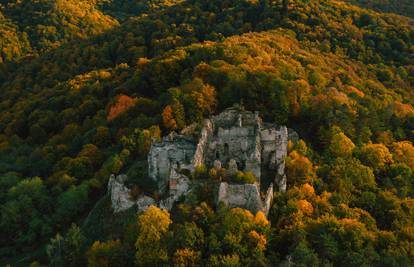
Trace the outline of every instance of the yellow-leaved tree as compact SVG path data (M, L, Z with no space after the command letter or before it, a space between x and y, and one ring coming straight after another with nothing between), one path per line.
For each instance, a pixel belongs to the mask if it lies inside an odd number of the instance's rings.
M147 210L138 217L138 236L135 244L136 250L135 258L137 266L157 266L162 265L168 262L168 257L166 237L169 227L172 222L169 213L154 206L150 206Z
M351 139L344 134L339 127L333 127L332 129L333 133L329 147L329 151L333 156L338 157L346 158L351 156L355 148L355 144L353 143Z
M410 167L413 171L414 169L414 148L413 144L409 141L403 141L399 142L394 142L392 146L392 150L394 157L395 161L399 163L403 163Z
M307 157L303 155L299 152L294 150L290 152L286 160L286 174L289 180L289 184L290 186L303 184L307 182L311 182L315 175L314 168L312 163Z
M383 169L386 165L393 163L393 159L392 155L389 150L385 145L381 144L366 144L361 148L360 153L360 158L363 163L368 166L373 168L375 170Z

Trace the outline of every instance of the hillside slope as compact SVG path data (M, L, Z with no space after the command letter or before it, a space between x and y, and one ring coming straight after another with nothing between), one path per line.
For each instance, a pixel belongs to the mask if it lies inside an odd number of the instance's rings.
M97 8L95 1L71 0L57 0L23 1L5 0L0 2L4 16L21 32L25 34L30 42L33 52L43 52L58 47L63 44L76 39L86 39L110 29L119 23L111 17L104 14Z
M393 13L411 17L414 17L414 6L412 2L413 1L407 0L346 0L347 2L355 4L365 8L369 8L378 11Z
M411 18L385 15L335 1L292 1L288 18L280 16L280 5L263 5L258 1L149 1L163 4L143 8L147 14L128 18L119 26L112 20L114 26L90 34L77 30L73 33L82 39L51 48L34 58L27 58L5 72L0 93L0 196L1 203L0 232L1 258L33 250L45 243L57 232L66 232L72 222L80 223L94 204L105 193L107 180L111 173L128 173L136 190L156 195L146 173L146 155L152 139L216 113L235 103L242 103L246 109L259 111L265 120L294 128L304 140L291 145L287 167L289 183L287 194L277 194L273 210L269 219L273 228L262 235L269 241L262 250L264 260L287 264L287 257L298 257L303 249L320 263L342 265L351 261L347 255L356 256L351 265L380 266L383 258L391 266L409 266L414 257L412 232L414 208L412 199L414 195L413 160L414 97L412 88L414 80L414 29ZM173 212L174 222L196 223L206 234L217 230L225 215L219 212L206 226L198 216L177 216L183 210ZM213 253L230 255L237 252L237 245L225 243ZM204 261L210 260L210 242L199 249ZM134 244L129 237L125 250L133 256ZM190 204L189 210L209 210L199 203ZM240 253L240 261L247 264L252 255ZM86 253L80 253L78 261L85 265ZM15 38L22 36L17 29L12 27ZM84 247L90 247L94 240L87 240ZM325 245L333 249L327 255ZM352 242L340 233L353 237ZM97 21L106 25L105 17ZM61 36L73 36L64 31ZM111 12L122 12L114 7ZM113 238L107 235L101 241Z

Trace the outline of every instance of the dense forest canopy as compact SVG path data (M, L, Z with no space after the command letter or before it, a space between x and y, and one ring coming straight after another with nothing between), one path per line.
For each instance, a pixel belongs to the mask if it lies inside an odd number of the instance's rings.
M379 11L400 14L406 16L413 17L414 15L414 7L413 3L409 0L345 0L348 2L358 5L362 7L373 9Z
M412 266L414 262L414 147L412 143L414 138L414 26L411 18L364 9L340 1L314 0L269 1L265 0L163 0L125 1L42 0L38 1L0 1L0 86L0 265L50 264L54 266L145 266L149 264L183 266L345 266ZM170 213L153 207L137 217L133 209L118 215L112 214L106 188L109 175L127 173L131 188L158 197L153 184L147 176L146 158L152 139L197 122L234 104L242 103L247 110L257 110L266 121L285 125L297 131L302 139L290 144L286 167L288 178L288 192L276 194L269 218L240 209L228 209L214 204L207 183L197 191L193 201L180 203ZM391 4L385 11L394 11Z

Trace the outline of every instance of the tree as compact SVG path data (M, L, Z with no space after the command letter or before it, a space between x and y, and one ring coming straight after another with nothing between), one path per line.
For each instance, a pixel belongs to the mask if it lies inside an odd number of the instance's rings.
M72 224L70 228L66 234L64 239L63 258L65 263L69 266L81 266L85 265L84 262L84 254L86 247L86 239L81 230L76 224Z
M72 220L70 219L77 216L83 212L88 202L88 197L89 189L87 184L84 183L79 186L73 186L68 190L59 195L57 201L57 205L56 214L59 221L63 223Z
M96 146L92 144L87 144L83 146L81 151L79 152L78 157L83 157L87 158L92 166L96 168L97 167L98 167L102 160L102 153L97 146Z
M135 257L136 263L140 266L159 266L168 262L168 258L166 237L171 222L169 213L154 206L150 206L147 210L138 217L138 236L135 244L136 250Z
M282 16L285 17L289 14L288 13L289 0L282 0Z
M371 190L376 187L376 182L374 174L372 169L362 164L356 159L347 159L338 158L331 167L328 176L328 183L333 191L337 191L347 198L349 198L357 192L361 192Z
M63 256L62 258L63 253L64 239L59 233L57 233L54 238L50 238L50 242L46 247L46 253L48 257L51 266L62 266L63 264Z
M23 179L16 185L9 189L6 197L7 201L0 206L0 228L2 238L0 241L1 246L11 245L28 246L35 244L43 234L50 234L51 230L50 220L46 217L51 216L51 199L41 178L37 177L30 179Z
M120 95L116 98L116 102L110 107L107 117L107 121L111 121L130 108L135 105L136 101L137 100L126 95Z
M257 180L257 179L252 172L248 171L248 172L237 171L237 172L232 178L231 176L231 181L236 183L245 184L252 184L256 182Z
M45 130L39 125L37 124L35 124L30 127L29 134L35 144L40 144L46 141L47 139L47 134Z
M248 237L251 249L255 250L258 252L262 252L265 250L267 241L266 237L262 234L259 234L257 231L253 230L248 233Z
M154 125L149 128L141 130L141 129L136 128L132 134L128 136L123 136L121 139L123 146L136 155L143 157L147 155L150 149L151 143L152 145L153 140L160 141L161 137L161 131L158 125Z
M173 266L176 267L191 267L200 266L201 254L202 253L186 248L182 249L179 249L175 251L173 259Z
M185 126L185 117L184 108L180 102L177 99L173 99L172 103L171 104L166 106L163 111L162 114L164 126L168 129L172 130L181 129Z
M126 266L126 260L127 256L125 250L122 246L120 240L109 240L105 242L95 241L89 249L87 253L88 261L88 267L105 267Z
M315 176L313 165L311 161L305 156L304 156L299 152L295 150L290 152L286 160L286 174L288 178L289 184L290 186L302 184L311 181Z
M96 132L93 138L93 142L98 146L100 147L104 147L110 145L111 141L111 136L109 128L104 126L100 126L96 128Z
M382 144L365 144L361 149L359 154L360 156L361 161L366 165L371 167L375 170L379 170L383 169L386 165L391 164L393 160L392 155L386 146Z
M334 127L333 131L334 131L329 147L329 151L333 156L338 157L350 157L355 147L355 146L351 139L348 138L339 128L335 127Z
M168 129L175 129L178 127L177 124L176 120L175 120L172 108L170 105L167 105L164 109L162 113L163 121L164 126Z
M218 255L220 256L215 255L211 256L208 263L208 266L215 267L235 267L240 266L240 259L239 255L235 254L231 254L233 255Z
M287 258L281 265L281 266L285 267L291 266L310 267L310 266L314 267L319 266L319 259L317 253L314 252L309 246L306 241L301 241L293 250L287 257Z
M193 222L190 223L186 222L183 224L179 224L175 227L173 237L173 247L177 249L182 248L186 248L196 250L200 250L204 244L204 232Z
M265 249L267 242L267 236L270 226L267 220L263 220L263 216L259 214L255 216L249 211L241 208L233 208L225 213L221 226L219 239L221 237L223 250L228 254L233 254L242 255L247 258L256 256L262 253Z
M189 122L198 122L202 120L203 116L207 116L211 114L215 110L217 103L216 95L216 91L214 87L208 84L204 84L203 80L199 78L195 78L182 86L182 90L184 93L183 97L183 101Z
M379 260L378 255L373 247L376 241L376 232L369 230L367 226L356 218L338 218L332 215L325 215L309 223L306 227L307 234L312 237L307 240L311 246L319 255L322 255L329 260L342 266L343 265L349 264L349 266L371 266Z
M411 142L407 141L400 141L402 142L397 142L393 143L392 148L393 155L396 162L403 163L404 163L408 166L413 170L414 170L414 147Z

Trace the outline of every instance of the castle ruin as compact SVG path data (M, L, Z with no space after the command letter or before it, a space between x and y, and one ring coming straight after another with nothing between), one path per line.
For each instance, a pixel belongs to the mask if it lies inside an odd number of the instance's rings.
M202 127L194 125L183 130L180 134L172 133L163 138L161 142L153 142L148 157L148 176L156 182L159 192L166 197L158 203L159 207L170 210L176 201L190 192L193 184L190 178L198 166L204 166L208 169L214 169L219 170L223 168L231 175L240 171L252 173L257 180L251 184L237 184L225 182L220 182L217 194L217 203L221 202L230 207L239 207L247 209L254 213L262 210L266 215L269 210L273 195L273 184L280 191L286 191L285 159L287 155L288 129L284 126L280 126L264 123L257 112L244 111L240 106L234 106L211 118L204 120ZM261 189L266 192L264 200L261 197Z

